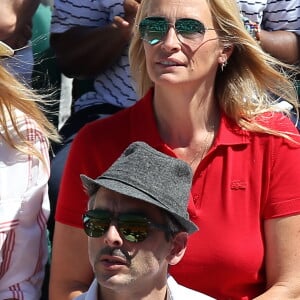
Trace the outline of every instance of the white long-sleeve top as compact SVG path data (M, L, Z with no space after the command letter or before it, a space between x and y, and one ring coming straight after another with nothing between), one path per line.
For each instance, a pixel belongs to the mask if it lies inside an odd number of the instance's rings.
M44 276L44 267L48 257L47 237L46 224L48 219L50 208L48 196L49 162L48 147L48 143L34 121L27 118L20 112L18 112L18 125L22 132L34 145L37 150L44 157L46 164L44 164L37 157L30 155L26 155L12 148L0 137L0 299L7 299L9 298L27 300L36 300L40 299L41 287ZM12 126L10 126L11 131L14 132Z

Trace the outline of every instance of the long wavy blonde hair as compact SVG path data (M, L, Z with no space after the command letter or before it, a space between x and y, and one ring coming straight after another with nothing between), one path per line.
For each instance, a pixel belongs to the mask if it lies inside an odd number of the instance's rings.
M0 124L1 128L0 133L0 137L9 145L13 148L23 153L36 156L45 163L43 156L37 151L32 143L21 131L18 121L20 121L18 111L22 113L36 123L44 138L50 141L60 142L60 138L54 125L49 122L39 104L42 100L38 94L17 80L6 68L2 66L0 60Z
M285 133L275 131L261 125L256 121L256 117L266 112L278 111L278 106L274 105L279 99L283 99L292 104L298 116L298 105L296 88L293 79L297 71L295 67L281 62L263 51L259 45L249 34L244 27L236 1L230 0L206 0L210 8L220 41L226 44L233 45L234 49L226 67L223 71L218 70L215 83L215 96L222 110L241 127L250 131L263 132L288 137ZM142 97L153 84L147 72L145 54L142 41L138 31L138 25L143 18L147 16L149 4L152 0L143 0L136 17L136 26L134 26L133 36L129 50L129 59L131 67L131 72L137 86L137 92Z

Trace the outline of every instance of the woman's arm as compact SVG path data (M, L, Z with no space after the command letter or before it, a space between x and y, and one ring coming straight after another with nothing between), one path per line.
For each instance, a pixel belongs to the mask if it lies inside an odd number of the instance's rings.
M266 242L266 262L267 291L254 300L287 300L291 299L295 300L300 299L300 250L300 215L295 215L293 216L285 217L266 220L264 226Z
M88 289L94 277L88 257L87 238L83 229L65 225L59 222L56 222L54 235L50 277L49 294L50 300L70 300Z

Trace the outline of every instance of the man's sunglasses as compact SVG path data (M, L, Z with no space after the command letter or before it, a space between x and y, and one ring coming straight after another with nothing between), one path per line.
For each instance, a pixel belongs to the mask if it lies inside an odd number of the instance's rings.
M192 46L199 46L203 39L206 30L216 30L213 28L206 28L204 24L196 19L186 18L176 19L175 25L171 23L164 17L151 17L147 17L140 22L139 27L139 31L142 39L147 42L151 45L155 45L163 40L172 26L175 30L177 37L181 43L186 44Z
M97 209L87 211L83 216L83 220L84 230L86 234L90 237L98 238L102 236L106 233L110 226L111 222L115 222L117 230L124 238L126 240L130 242L140 242L145 240L148 236L151 228L157 229L166 232L170 232L166 225L158 224L151 221L144 215L140 213L122 213L116 216L114 216L112 212L105 210Z

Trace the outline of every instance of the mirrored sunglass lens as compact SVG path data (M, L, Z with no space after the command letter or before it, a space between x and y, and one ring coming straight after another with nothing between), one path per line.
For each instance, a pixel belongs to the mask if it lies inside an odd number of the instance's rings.
M132 242L140 242L146 239L148 235L148 223L146 219L142 217L126 215L124 215L119 217L118 227L120 231L123 235L126 240Z
M90 210L83 216L84 229L87 235L91 237L99 237L103 235L108 229L111 221L111 213L107 211L103 210Z
M159 17L148 17L141 21L139 27L140 34L142 38L143 39L149 43L149 44L154 45L160 42L168 30L168 23L166 19Z
M179 34L183 37L188 39L192 39L196 37L202 37L205 32L205 28L204 24L197 20L191 19L180 19L176 21L176 32Z
M117 227L119 231L127 241L134 242L140 242L146 239L148 235L148 219L144 216L133 214L122 214L117 218L118 222ZM94 210L89 210L83 217L84 229L86 233L89 237L101 237L106 233L109 227L112 220L110 211Z
M92 219L85 217L84 220L84 229L87 235L91 237L101 237L108 229L110 224L110 220L109 219L103 220L96 219Z

